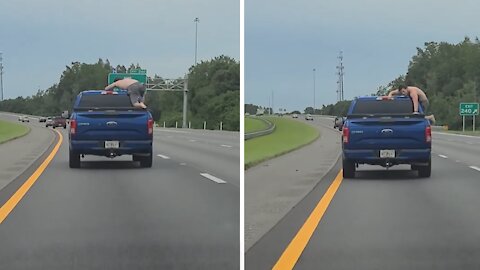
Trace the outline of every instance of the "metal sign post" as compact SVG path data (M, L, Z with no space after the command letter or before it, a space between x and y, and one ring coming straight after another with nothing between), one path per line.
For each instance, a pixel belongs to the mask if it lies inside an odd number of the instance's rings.
M182 128L187 128L187 124L188 98L188 75L184 75L184 79L162 79L162 81L158 83L146 83L147 88L147 92L150 91L180 91L184 92L183 107L183 115Z
M473 128L472 126L473 131L475 131L475 116L479 114L479 103L460 103L459 108L459 112L460 114L463 118L463 132L465 132L465 116L473 116L472 124Z

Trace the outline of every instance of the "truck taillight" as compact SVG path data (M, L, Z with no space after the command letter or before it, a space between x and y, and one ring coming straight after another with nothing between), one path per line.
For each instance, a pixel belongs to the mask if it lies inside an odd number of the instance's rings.
M350 136L349 128L344 126L342 130L343 143L348 143L349 141L349 134Z
M426 142L431 142L432 140L431 126L430 125L426 127L425 132L425 136Z
M147 127L148 129L148 134L151 135L153 134L153 127L154 123L153 119L148 119Z
M71 121L70 119L70 133L71 135L75 135L76 133L77 125L77 121L72 119Z

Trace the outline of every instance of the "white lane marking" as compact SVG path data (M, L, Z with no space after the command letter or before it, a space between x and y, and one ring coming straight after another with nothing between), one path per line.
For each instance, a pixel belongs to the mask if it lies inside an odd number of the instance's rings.
M192 142L196 142L196 140L191 139L188 141Z
M220 146L230 148L233 146L223 144Z
M170 157L164 155L158 154L157 155L157 156L162 158L165 159L170 159Z
M468 141L465 143L472 145L473 143Z
M448 157L444 155L440 155L438 156L446 159L448 158Z
M480 171L480 168L475 166L469 166L470 168L475 170Z
M186 166L186 163L180 163L181 166Z
M199 175L201 175L206 178L219 184L223 184L227 182L221 179L211 175L207 173L202 173Z
M460 163L460 160L454 160L458 163Z

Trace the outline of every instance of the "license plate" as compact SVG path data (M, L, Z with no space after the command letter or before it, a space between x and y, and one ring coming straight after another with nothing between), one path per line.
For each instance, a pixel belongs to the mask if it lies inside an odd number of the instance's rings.
M119 148L119 141L105 141L105 148L111 149L114 148Z
M395 150L380 150L380 158L394 158L395 156Z

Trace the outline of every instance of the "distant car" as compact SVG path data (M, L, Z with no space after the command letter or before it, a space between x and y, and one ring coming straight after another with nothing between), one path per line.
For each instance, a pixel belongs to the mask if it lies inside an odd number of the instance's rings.
M47 117L46 121L45 124L46 122L45 126L48 127L53 125L53 118L51 117Z
M18 120L18 121L25 122L29 122L29 120L28 116L20 116Z
M66 119L62 117L58 116L52 119L52 127L54 128L59 127L63 127L65 130L67 125L66 123Z
M298 118L298 114L294 114L293 113L292 118Z
M340 116L336 116L338 117L335 117L334 122L334 128L341 128L339 127L343 126L344 118Z
M313 120L313 116L311 114L307 114L305 117L305 120L309 121L308 120L314 121Z
M46 122L46 117L40 117L39 120L40 123L45 122Z

